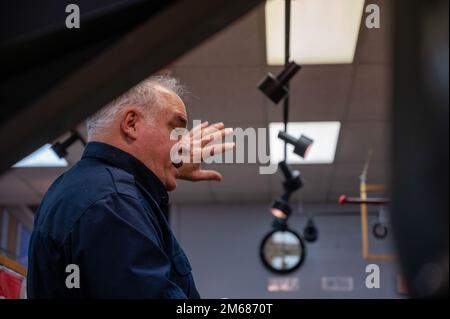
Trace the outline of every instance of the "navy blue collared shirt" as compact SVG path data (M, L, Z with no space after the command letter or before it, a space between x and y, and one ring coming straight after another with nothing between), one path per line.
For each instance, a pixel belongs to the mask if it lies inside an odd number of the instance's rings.
M89 142L86 147L82 159L55 181L45 195L38 209L30 242L27 286L28 298L199 298L191 272L191 266L185 254L171 231L163 212L168 204L168 195L163 184L142 162L126 152L107 144L96 142ZM79 270L79 288L76 288L76 280L73 276L77 274L70 265L75 264Z

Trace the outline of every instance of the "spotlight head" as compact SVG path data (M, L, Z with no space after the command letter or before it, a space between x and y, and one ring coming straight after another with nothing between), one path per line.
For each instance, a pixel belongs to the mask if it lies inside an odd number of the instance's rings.
M287 64L283 71L275 78L270 72L265 79L261 81L258 87L264 94L276 104L277 104L287 95L288 91L286 85L289 81L289 80L302 68L293 61Z
M271 214L278 219L285 220L287 220L291 214L292 213L292 209L287 201L281 198L277 198L272 202L271 209Z
M272 227L277 230L286 230L287 228L287 221L292 212L292 208L290 206L287 201L282 198L276 198L273 202L271 206L271 214L275 217L272 223Z
M287 133L281 130L278 134L278 138L279 138L287 143L292 144L294 147L294 153L295 153L303 158L306 156L309 149L313 142L313 140L303 135L302 134L298 140Z
M56 154L61 158L65 158L66 157L68 153L67 152L68 147L69 147L78 140L84 145L86 145L86 142L76 130L72 130L70 135L67 139L62 142L55 142L51 147Z
M303 186L303 182L301 178L300 172L297 170L292 170L285 161L279 162L279 166L285 178L285 181L283 182L283 186L286 192L291 193L299 189Z
M304 239L309 242L315 242L318 238L318 230L314 223L314 221L310 218L307 223L307 224L304 229Z
M51 147L55 153L56 153L59 158L64 158L66 157L68 153L67 152L67 147L61 143L59 142L55 142Z
M287 221L284 219L275 218L272 223L272 226L274 229L284 231L288 229Z

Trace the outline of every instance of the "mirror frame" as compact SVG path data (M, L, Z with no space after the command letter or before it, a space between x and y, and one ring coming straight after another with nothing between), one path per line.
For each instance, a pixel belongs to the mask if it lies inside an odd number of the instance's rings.
M275 229L266 234L263 238L260 244L260 258L263 264L266 268L272 272L279 274L285 274L293 272L297 270L303 263L305 259L306 253L306 247L302 238L298 233L293 230L289 228L283 229ZM265 259L264 248L266 243L269 239L274 233L280 231L285 232L289 232L295 236L299 241L301 249L300 259L295 266L289 269L280 270L275 268Z

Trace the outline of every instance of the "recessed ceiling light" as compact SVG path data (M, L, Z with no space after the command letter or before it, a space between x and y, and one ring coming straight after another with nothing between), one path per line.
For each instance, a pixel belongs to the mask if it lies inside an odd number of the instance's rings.
M297 138L304 135L314 140L304 160L293 152L293 146L288 143L287 152L287 164L322 164L333 163L335 155L337 144L341 123L336 121L331 121L327 122L289 122L287 133ZM284 130L284 123L280 122L269 123L270 162L274 164L284 160L284 142L278 138L278 132Z
M68 162L63 158L59 158L56 154L51 147L51 144L45 144L45 145L12 166L16 168L23 167L64 167L68 166Z
M364 0L293 0L291 5L290 50L290 58L300 65L311 64L344 64L353 62L359 30L364 8ZM266 27L266 42L267 64L272 65L284 65L284 42L285 0L268 0L265 7Z

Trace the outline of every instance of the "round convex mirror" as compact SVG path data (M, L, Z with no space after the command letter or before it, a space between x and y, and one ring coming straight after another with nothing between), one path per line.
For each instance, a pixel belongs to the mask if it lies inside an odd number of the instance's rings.
M262 241L260 249L260 254L264 265L270 270L276 273L288 273L293 271L300 267L303 262L305 254L305 247L302 238L295 232L286 228L285 230L275 230L267 234Z

